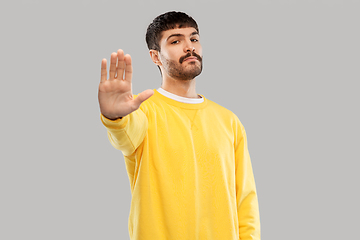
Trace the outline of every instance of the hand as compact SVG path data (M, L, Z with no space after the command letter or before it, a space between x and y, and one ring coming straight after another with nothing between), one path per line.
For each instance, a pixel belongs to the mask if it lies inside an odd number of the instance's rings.
M105 117L113 120L127 115L136 110L140 107L140 104L152 96L154 92L149 89L144 91L138 95L136 99L133 98L131 81L133 68L132 70L131 58L128 54L124 56L124 53L120 48L117 53L111 53L109 79L107 79L107 63L106 59L102 59L101 70L101 81L99 87L98 100L99 98L100 111Z

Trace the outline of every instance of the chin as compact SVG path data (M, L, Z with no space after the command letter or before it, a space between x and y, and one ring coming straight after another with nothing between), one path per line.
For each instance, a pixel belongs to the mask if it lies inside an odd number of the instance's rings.
M200 75L202 71L202 68L195 68L197 69L192 69L192 70L180 73L178 75L176 78L180 80L184 80L186 81L188 80L192 80L196 77Z

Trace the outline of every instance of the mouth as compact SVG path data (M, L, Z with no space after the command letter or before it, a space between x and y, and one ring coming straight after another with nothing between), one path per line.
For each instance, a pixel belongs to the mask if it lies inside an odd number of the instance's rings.
M198 58L194 56L193 56L186 58L184 61L184 62L189 61L198 61Z

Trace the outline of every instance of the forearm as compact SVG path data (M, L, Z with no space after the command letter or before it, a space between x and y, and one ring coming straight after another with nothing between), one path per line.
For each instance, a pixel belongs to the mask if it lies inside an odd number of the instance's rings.
M147 117L141 109L135 111L120 119L114 120L107 119L105 116L101 115L101 120L106 128L108 132L108 136L111 143L115 148L121 150L126 157L132 154L142 142L144 138L147 131L148 125Z
M243 240L260 240L260 222L258 202L256 190L254 189L248 193L239 204L238 207L239 231L240 239Z

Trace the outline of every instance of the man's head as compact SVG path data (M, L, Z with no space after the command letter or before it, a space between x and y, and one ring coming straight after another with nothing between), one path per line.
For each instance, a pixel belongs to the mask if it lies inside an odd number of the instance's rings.
M159 68L162 74L166 74L173 78L180 80L191 80L201 73L202 69L202 49L199 40L199 32L197 24L195 20L186 14L181 12L168 12L155 18L151 24L148 27L146 35L146 40L152 60Z
M176 12L168 12L158 16L154 19L152 23L148 26L146 36L146 40L149 50L155 50L160 51L160 47L159 42L162 36L162 33L167 30L178 28L193 27L199 33L198 27L196 21L191 17L184 13L180 12Z

